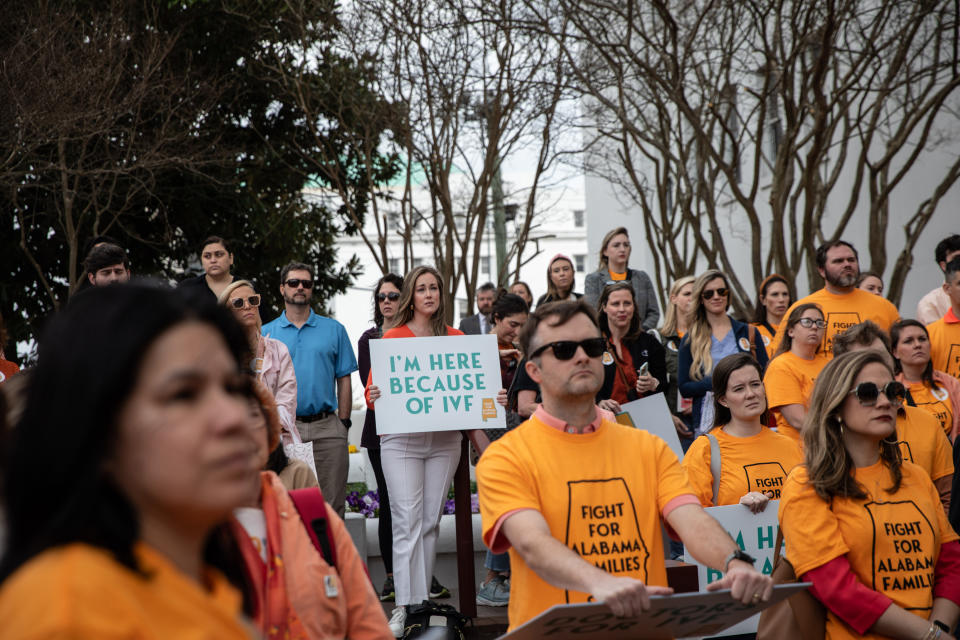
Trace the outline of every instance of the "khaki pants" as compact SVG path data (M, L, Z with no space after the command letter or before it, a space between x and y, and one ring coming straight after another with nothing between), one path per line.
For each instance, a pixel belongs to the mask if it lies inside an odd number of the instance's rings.
M342 519L344 515L346 487L349 466L347 430L335 413L325 418L311 422L296 421L296 426L303 441L312 443L318 482L325 499Z

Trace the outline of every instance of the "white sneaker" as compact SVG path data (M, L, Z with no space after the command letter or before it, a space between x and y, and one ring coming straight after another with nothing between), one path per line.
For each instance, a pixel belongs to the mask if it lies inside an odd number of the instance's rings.
M407 612L405 606L396 606L393 611L389 623L389 628L395 638L400 638L404 635Z

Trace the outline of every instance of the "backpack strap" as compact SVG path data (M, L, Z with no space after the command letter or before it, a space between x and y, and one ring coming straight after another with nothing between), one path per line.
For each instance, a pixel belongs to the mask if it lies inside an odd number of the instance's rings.
M703 434L708 438L710 445L710 451L711 455L710 468L713 479L713 484L712 488L713 494L713 505L717 507L717 503L721 474L721 455L718 441L715 435L711 433Z
M328 523L327 506L319 488L314 487L289 491L288 493L315 547L329 565L335 568L337 564L336 547L331 528Z

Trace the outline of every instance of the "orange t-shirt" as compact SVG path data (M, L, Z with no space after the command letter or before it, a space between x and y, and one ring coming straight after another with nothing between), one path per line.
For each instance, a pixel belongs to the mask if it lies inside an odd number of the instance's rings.
M952 455L952 446L936 419L932 414L918 407L903 406L903 412L898 412L896 431L903 458L924 469L933 481L953 474L954 470Z
M899 313L896 307L888 300L864 290L856 289L847 294L838 295L830 293L825 287L799 300L789 307L783 318L771 345L774 351L785 334L787 321L794 308L804 303L817 303L822 310L827 325L819 352L824 354L828 359L832 357L832 341L835 335L858 323L868 320L872 321L885 331L889 331L890 326L899 319Z
M775 415L777 432L794 440L799 444L801 439L799 430L790 425L778 409L783 406L798 404L808 408L816 377L829 360L818 351L813 360L807 360L788 351L777 356L769 363L763 380L769 406Z
M15 363L4 359L0 359L0 384L20 371L19 366Z
M626 280L627 276L627 272L619 273L607 270L611 280L615 282Z
M929 334L933 367L936 370L942 371L956 378L960 378L960 322L951 309L940 319L926 327Z
M908 384L907 389L916 407L928 412L935 418L948 437L952 431L954 422L953 407L947 390L941 387L936 391L926 386L922 381Z
M858 580L869 588L884 594L896 604L925 619L929 615L933 602L934 570L942 544L959 539L947 520L936 489L924 471L908 461L902 464L903 478L899 492L888 493L892 480L888 469L879 461L872 466L855 469L855 477L869 495L865 500L835 496L830 504L818 496L809 481L806 465L798 466L788 477L783 491L778 514L786 543L786 553L798 577L845 554ZM832 640L842 638L883 638L877 634L857 635L832 613L828 613L826 637Z
M219 572L209 568L205 573L207 589L182 573L166 558L143 543L136 545L135 552L146 577L118 563L107 550L80 543L75 543L43 552L16 571L0 588L0 635L6 640L33 638L75 638L165 640L173 638L208 639L248 639L255 636L255 629L242 618L240 595Z
M514 511L532 509L542 514L553 536L590 563L614 575L632 577L652 585L667 585L660 515L679 505L697 502L677 458L663 440L647 432L604 420L594 433L569 434L545 424L534 416L490 445L478 462L477 475L484 542L495 554L510 550L511 584L508 615L511 630L555 604L588 602L589 594L561 589L543 580L525 562L500 532L501 518Z
M762 426L760 434L748 437L735 437L716 427L710 433L716 437L721 455L721 472L717 504L713 504L713 476L711 470L711 450L709 439L704 435L697 438L685 454L682 465L687 474L688 481L704 507L738 504L741 497L751 491L761 492L774 500L780 499L781 490L786 477L793 467L802 462L802 455L797 443Z
M761 323L750 323L761 335L768 357L768 359L772 357L773 353L771 346L773 338L773 335L765 325Z

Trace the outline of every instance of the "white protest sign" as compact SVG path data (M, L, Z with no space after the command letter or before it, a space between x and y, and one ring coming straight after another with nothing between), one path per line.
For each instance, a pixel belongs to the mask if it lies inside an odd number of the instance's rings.
M381 339L370 341L372 383L380 389L381 397L375 402L378 434L388 434L484 428L505 428L505 409L495 402L501 385L498 348L495 335L480 335Z
M499 640L538 640L545 637L560 640L602 638L606 640L627 640L708 636L715 636L728 627L766 608L807 588L809 583L775 586L770 601L751 606L732 600L729 590L706 593L689 593L651 597L651 608L641 616L632 618L616 618L603 602L554 606L505 635Z
M746 507L740 504L705 508L706 512L715 518L745 552L756 559L755 567L765 575L772 574L774 549L778 525L777 515L779 500L770 500L762 513L754 514ZM687 554L684 561L697 565L700 591L704 592L707 585L722 578L722 573L698 562L695 558ZM756 633L759 615L755 615L715 635L720 636Z
M645 430L663 439L679 459L683 460L684 455L669 408L662 392L620 405L621 413L617 414L617 421L623 424Z

